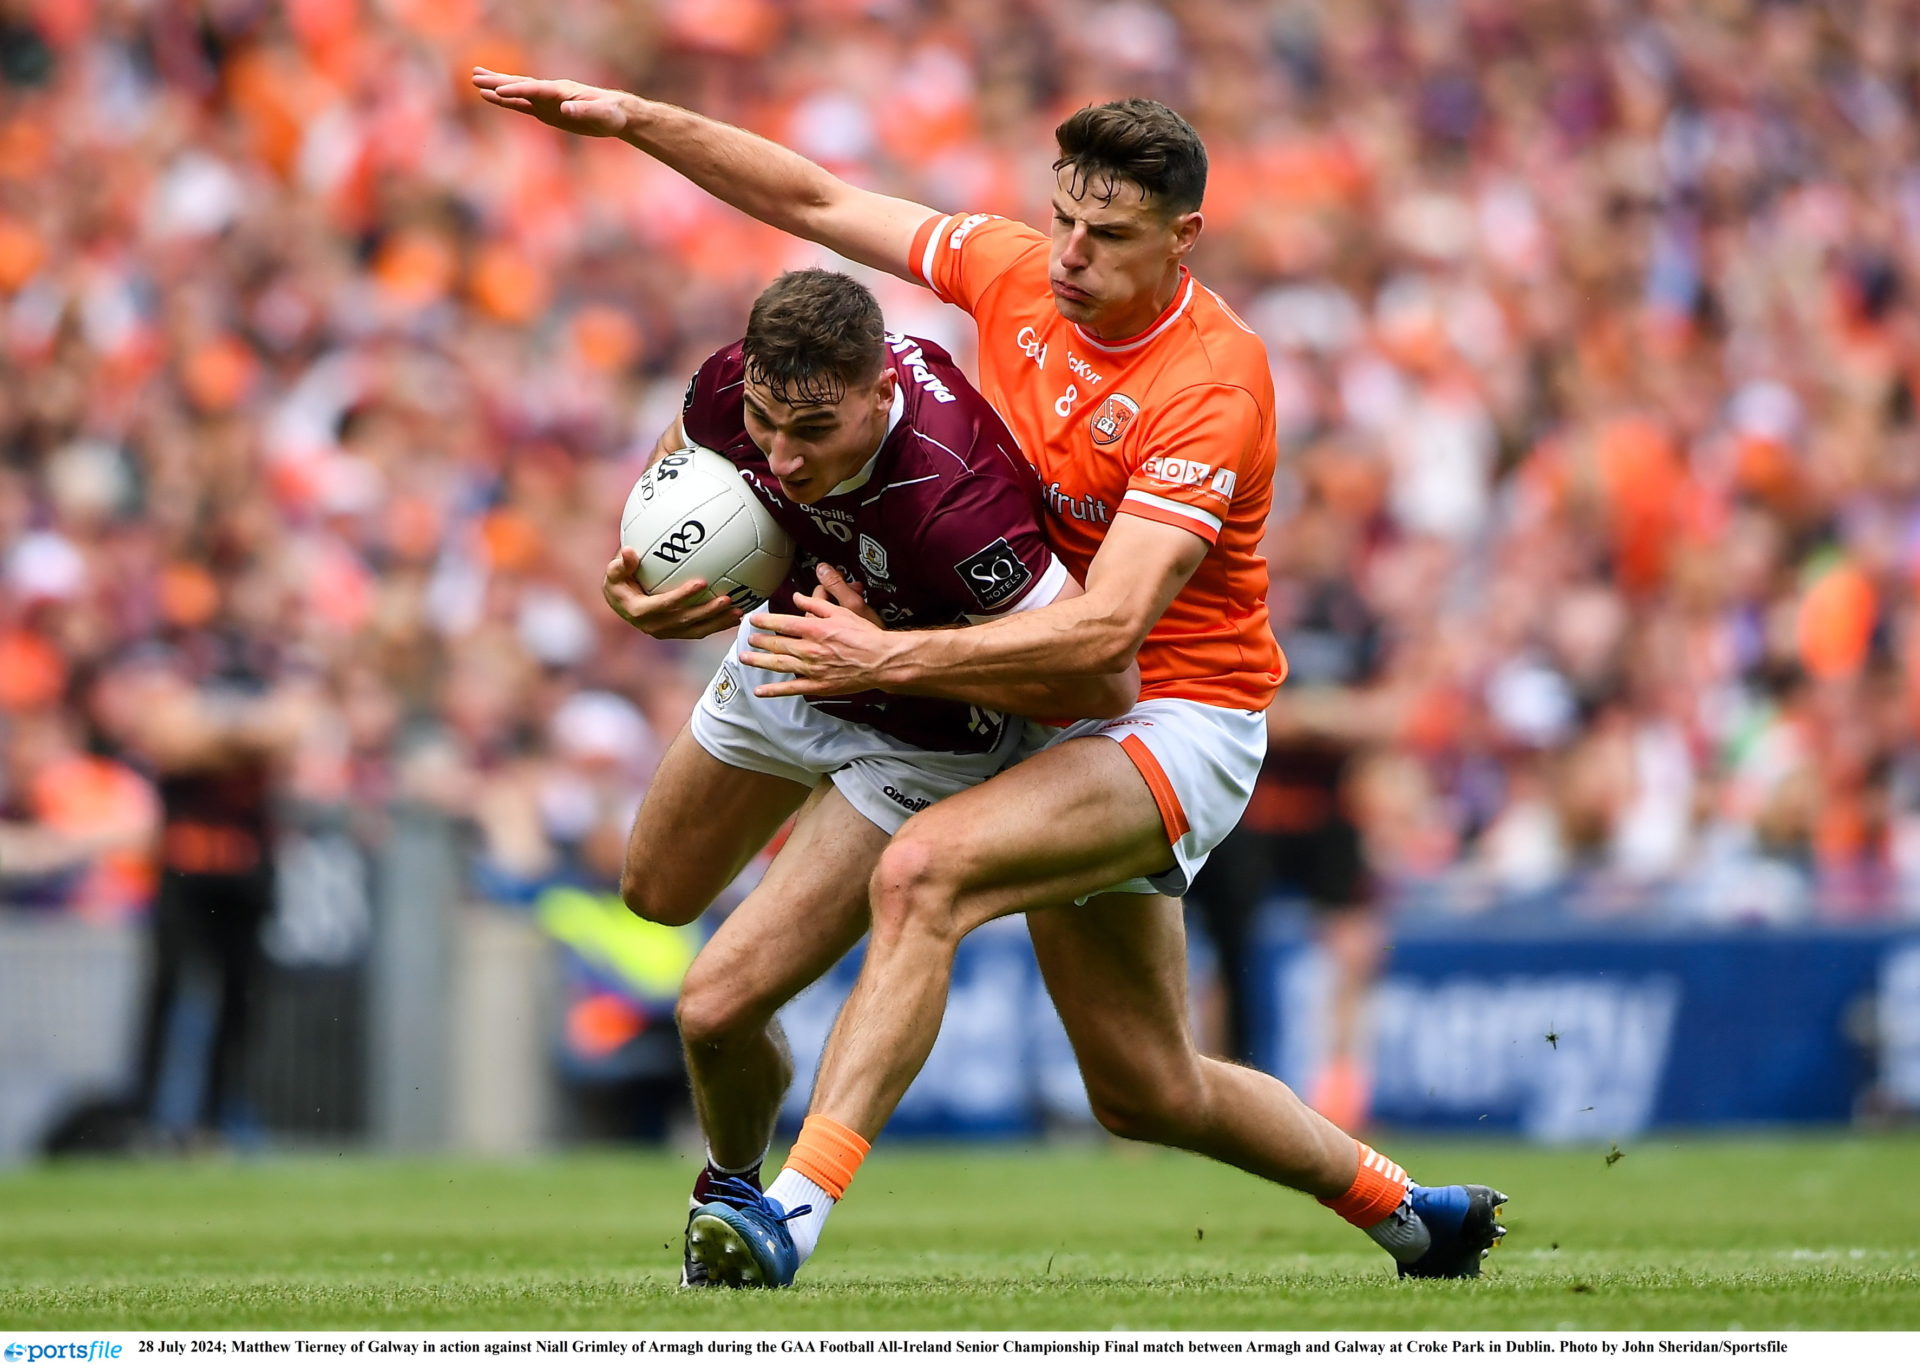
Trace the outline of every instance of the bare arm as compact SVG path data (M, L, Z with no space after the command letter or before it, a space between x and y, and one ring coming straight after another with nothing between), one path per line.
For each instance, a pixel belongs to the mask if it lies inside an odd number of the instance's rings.
M284 684L264 696L217 706L189 686L175 680L146 707L141 744L162 770L181 772L225 769L251 762L274 762L289 758L314 720L316 698L306 685Z
M1113 673L1053 674L1027 681L1003 679L923 691L1010 714L1040 719L1085 718L1113 718L1127 713L1138 698L1139 676L1137 665L1129 661L1125 667ZM885 627L866 607L859 589L829 565L822 564L816 569L823 590L797 602L810 616L834 620L837 611L853 613L875 628ZM1054 604L1084 595L1077 581L1068 576Z
M476 66L471 80L487 103L529 115L561 130L588 136L619 137L733 207L762 222L824 246L859 263L912 280L908 263L914 235L935 210L912 202L854 187L799 154L757 135L688 110L628 93L564 80L545 80L499 73Z
M0 880L44 876L82 866L97 854L139 846L152 836L152 821L146 820L134 825L96 830L82 834L30 823L0 822Z
M73 866L84 860L84 856L74 845L73 840L37 825L14 822L0 822L0 880L12 877L24 878L44 875Z
M1137 665L1130 663L1122 673L1059 677L1031 682L1005 682L955 685L969 694L939 693L1014 715L1045 720L1096 718L1116 718L1127 713L1138 699L1140 677Z
M1203 559L1210 545L1198 535L1137 516L1118 516L1090 567L1085 592L1037 609L950 631L880 631L856 619L756 615L748 663L793 675L793 680L755 689L762 695L835 695L870 688L973 700L980 689L1063 678L1125 674L1147 634Z

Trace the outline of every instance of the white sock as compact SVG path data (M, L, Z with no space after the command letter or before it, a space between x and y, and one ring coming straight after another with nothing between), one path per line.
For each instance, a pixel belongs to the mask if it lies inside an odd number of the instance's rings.
M784 1168L766 1191L767 1197L779 1202L785 1211L791 1211L798 1207L809 1206L811 1211L785 1222L801 1263L808 1259L818 1243L827 1219L835 1204L834 1198L825 1190L790 1168Z
M1390 1215L1375 1226L1365 1229L1365 1233L1379 1245L1386 1249L1398 1262L1409 1263L1420 1258L1430 1248L1431 1238L1425 1223L1413 1214L1410 1202L1411 1191L1414 1186L1410 1182L1407 1195Z

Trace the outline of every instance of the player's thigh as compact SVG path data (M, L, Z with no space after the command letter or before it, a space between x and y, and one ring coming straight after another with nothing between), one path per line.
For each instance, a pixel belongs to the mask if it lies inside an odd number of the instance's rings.
M645 917L671 923L687 923L704 911L808 796L809 788L788 779L728 765L709 754L685 727L670 746L636 814L628 843L621 890L629 905Z
M885 888L893 878L914 879L932 870L941 889L965 897L967 928L991 918L1093 894L1130 879L1160 873L1172 864L1173 856L1153 793L1121 747L1107 738L1074 739L1039 752L985 782L942 801L908 821L890 851L875 886Z
M1110 894L1097 896L1084 905L1063 904L1029 914L1028 925L1041 973L1067 1033L1096 1106L1126 1103L1130 1094L1165 1091L1190 1079L1194 1054L1188 1014L1186 941L1180 902L1161 895Z
M827 783L814 794L758 886L729 914L697 957L683 986L683 1028L725 1031L728 1027L762 1022L844 956L866 931L868 921L867 884L890 835L859 813L835 787Z

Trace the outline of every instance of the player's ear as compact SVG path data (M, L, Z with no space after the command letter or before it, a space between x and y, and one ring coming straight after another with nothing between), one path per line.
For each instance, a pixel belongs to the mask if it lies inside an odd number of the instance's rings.
M1174 253L1176 258L1183 257L1191 251L1195 245L1203 227L1203 215L1198 209L1188 213L1176 216L1171 224L1174 236Z
M874 386L873 395L877 406L883 408L891 407L898 381L897 372L889 365L883 364Z

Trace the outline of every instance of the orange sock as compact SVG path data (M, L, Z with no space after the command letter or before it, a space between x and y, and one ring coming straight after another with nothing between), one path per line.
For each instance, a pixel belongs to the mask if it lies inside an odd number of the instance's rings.
M1405 1196L1410 1180L1404 1169L1356 1139L1358 1165L1353 1183L1343 1195L1319 1200L1352 1224L1364 1230L1376 1226L1393 1213Z
M786 1166L829 1193L836 1201L843 1197L870 1148L870 1143L845 1125L824 1116L809 1115L788 1155Z

